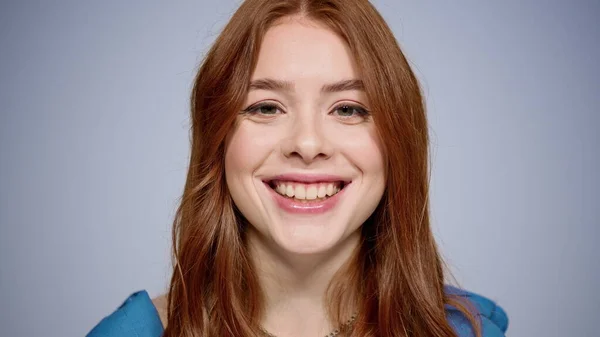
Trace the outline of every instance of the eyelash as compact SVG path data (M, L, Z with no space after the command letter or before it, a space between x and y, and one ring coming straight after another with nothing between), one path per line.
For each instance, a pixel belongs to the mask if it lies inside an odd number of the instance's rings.
M370 115L370 111L360 105L344 103L338 105L334 107L332 111L336 111L342 108L349 108L353 109L357 112L359 116L365 117ZM271 103L258 103L247 108L243 110L244 113L249 114L258 114L258 110L262 108L273 108L277 109L281 111L283 110L278 105ZM345 118L350 118L355 115L351 116L339 116Z

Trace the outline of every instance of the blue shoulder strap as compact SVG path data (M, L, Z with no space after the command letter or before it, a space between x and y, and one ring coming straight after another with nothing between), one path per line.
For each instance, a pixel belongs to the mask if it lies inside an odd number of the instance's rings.
M86 337L160 337L164 331L158 313L145 289L134 293L125 300L118 309L98 323L90 332Z
M505 311L493 301L481 295L447 285L445 288L446 293L463 297L469 300L474 306L477 311L476 317L480 319L483 337L504 337L508 327L508 317ZM446 305L447 318L460 337L474 336L471 325L461 312L452 306Z

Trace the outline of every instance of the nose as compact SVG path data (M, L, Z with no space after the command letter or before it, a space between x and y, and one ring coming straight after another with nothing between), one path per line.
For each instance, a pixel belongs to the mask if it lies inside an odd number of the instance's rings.
M333 150L331 144L328 140L328 136L326 132L324 122L319 115L313 112L299 113L290 121L288 136L282 142L282 152L286 158L297 158L307 165L320 158L325 159L331 157Z

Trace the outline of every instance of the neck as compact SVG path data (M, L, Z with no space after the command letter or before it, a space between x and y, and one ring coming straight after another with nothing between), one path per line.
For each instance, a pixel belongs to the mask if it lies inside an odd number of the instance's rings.
M313 336L326 335L337 328L331 321L328 312L327 293L328 287L334 276L351 258L360 241L360 232L356 232L339 244L328 251L312 254L296 254L284 251L252 229L248 233L248 244L253 264L256 268L259 279L264 296L264 316L261 325L271 333L279 337L292 336ZM341 311L341 320L348 320L353 313L354 308L348 308ZM354 294L348 293L348 298L352 298Z

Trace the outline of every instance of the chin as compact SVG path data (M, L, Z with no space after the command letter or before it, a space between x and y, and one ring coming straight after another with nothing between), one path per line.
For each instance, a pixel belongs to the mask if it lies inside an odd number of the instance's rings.
M338 223L325 222L325 224L321 224L315 223L314 219L307 218L302 221L297 219L286 221L285 225L279 224L275 224L269 228L270 236L276 245L286 253L300 255L309 255L324 254L334 251L338 247L346 242L349 236L352 236L353 232L358 234L358 228L348 234L348 228L342 224Z

